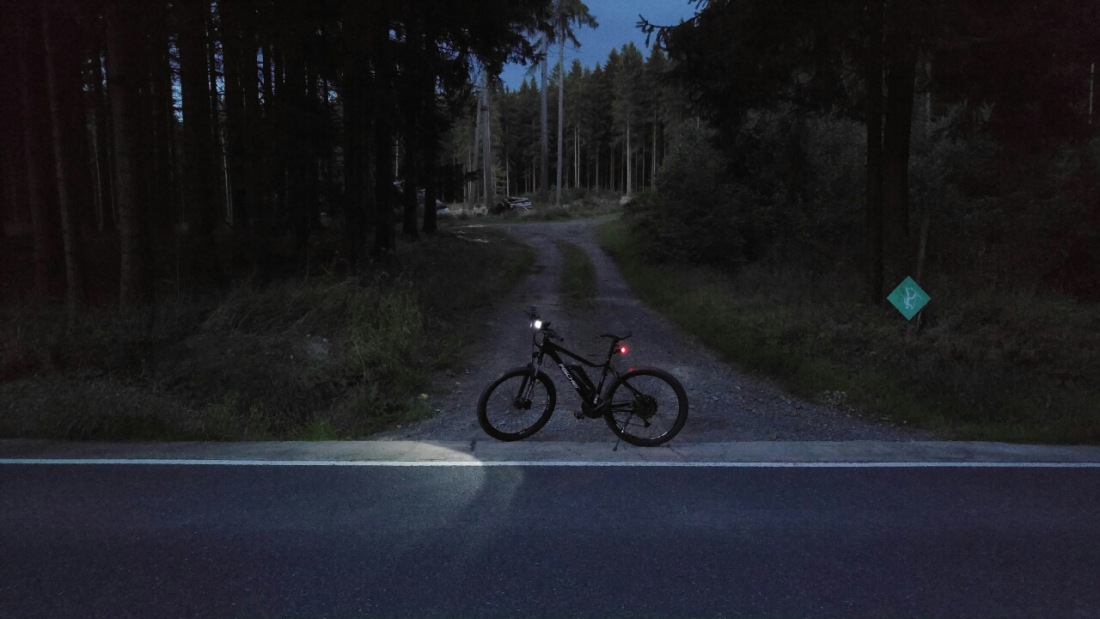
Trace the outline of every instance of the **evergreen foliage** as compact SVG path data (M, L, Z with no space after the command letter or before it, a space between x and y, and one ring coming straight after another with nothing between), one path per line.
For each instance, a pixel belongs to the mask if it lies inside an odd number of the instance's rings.
M144 305L166 284L178 291L222 287L241 275L276 276L307 265L321 244L349 270L394 251L396 224L408 238L435 231L435 196L455 193L455 178L443 166L447 134L470 92L470 76L475 65L495 76L507 61L531 61L536 56L526 34L550 19L551 0L424 1L170 0L97 0L85 2L0 2L0 51L13 62L0 63L0 77L18 97L3 97L0 110L8 120L0 144L0 219L5 237L28 238L32 250L2 253L5 293L49 299L67 296L74 311L83 301ZM35 265L31 281L6 276L25 263ZM403 197L393 189L398 180L409 189ZM283 262L288 246L294 259Z

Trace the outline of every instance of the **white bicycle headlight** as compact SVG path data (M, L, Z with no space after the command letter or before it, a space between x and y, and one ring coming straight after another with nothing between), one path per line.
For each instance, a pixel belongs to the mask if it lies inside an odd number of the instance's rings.
M542 321L538 319L534 319L532 323L532 326L534 330L541 330L541 329L543 325Z

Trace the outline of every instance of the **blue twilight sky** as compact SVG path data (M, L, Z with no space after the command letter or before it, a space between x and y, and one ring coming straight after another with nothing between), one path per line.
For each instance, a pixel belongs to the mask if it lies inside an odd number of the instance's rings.
M583 66L590 68L598 64L603 65L612 49L618 49L632 40L646 58L650 54L645 45L645 37L636 26L640 14L653 23L661 25L674 25L694 15L694 5L688 0L583 0L599 24L599 28L580 28L575 31L581 45L579 49L565 48L565 65L568 69L574 59L579 59ZM507 65L501 77L509 89L517 90L533 66ZM552 56L552 62L556 62L556 51Z

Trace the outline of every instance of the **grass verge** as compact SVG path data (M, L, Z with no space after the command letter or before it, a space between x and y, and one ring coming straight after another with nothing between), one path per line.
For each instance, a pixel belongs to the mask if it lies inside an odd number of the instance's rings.
M696 267L648 264L642 257L641 245L622 222L612 222L599 229L599 241L613 256L636 294L679 326L701 338L729 362L771 378L804 397L820 399L957 439L1053 443L1100 443L1100 314L1095 309L1066 302L954 289L950 282L936 282L923 329L917 329L891 308L856 303L861 285L857 274L840 272L810 272L786 267L751 264L734 277Z
M587 254L580 246L567 241L557 240L556 245L563 258L563 267L559 287L564 298L571 308L576 310L589 308L597 290L596 271Z
M456 228L415 243L403 244L391 259L365 268L358 277L296 277L261 286L245 281L221 296L204 298L171 297L129 314L106 309L85 311L72 330L66 330L63 308L51 306L0 306L0 438L43 438L85 440L298 440L359 438L431 415L432 404L423 391L431 375L454 366L463 347L476 337L477 315L491 300L512 288L534 266L534 250L491 228Z

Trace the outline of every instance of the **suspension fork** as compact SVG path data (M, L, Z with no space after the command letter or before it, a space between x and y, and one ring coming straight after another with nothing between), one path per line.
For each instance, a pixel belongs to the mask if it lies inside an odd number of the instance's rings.
M528 365L530 372L524 384L521 388L521 393L518 397L523 400L529 400L532 394L537 378L536 378L541 369L545 353L541 349L536 346L535 350L532 353L532 360Z

